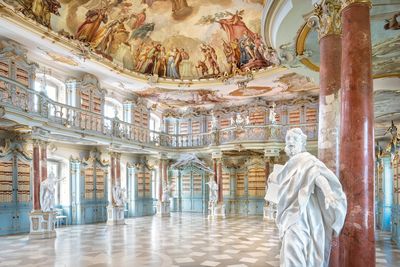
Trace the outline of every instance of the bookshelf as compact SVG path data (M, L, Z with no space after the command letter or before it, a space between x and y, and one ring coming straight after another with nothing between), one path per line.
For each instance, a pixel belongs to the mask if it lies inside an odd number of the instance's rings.
M182 184L182 195L190 195L191 193L191 189L190 185L191 181L191 173L189 172L187 173L183 173L181 174Z
M198 173L193 172L192 174L193 182L193 195L200 196L201 196L202 192L202 175Z
M0 161L0 203L9 203L13 202L13 161L11 160L3 160L5 161Z
M17 170L18 178L17 183L18 191L17 198L18 202L30 202L30 186L31 168L30 163L26 163L21 161L22 160L18 160L17 163Z
M84 171L84 193L85 199L90 200L94 198L94 168L92 167L87 167Z
M238 172L236 176L236 192L237 196L242 197L240 196L245 196L245 178L246 174L243 172Z
M222 176L223 192L223 196L230 196L230 174L229 170L224 170L223 168Z
M265 123L265 112L263 111L257 111L255 112L251 112L249 118L251 126L252 125L264 125Z
M263 197L265 194L265 169L263 168L257 167L253 167L248 170L248 195L254 197Z
M105 190L105 180L106 174L104 170L102 169L96 168L96 198L99 199L106 199Z
M318 112L316 108L306 108L306 123L316 123L318 119Z
M301 122L301 114L300 110L292 110L288 112L288 120L289 124L300 124Z

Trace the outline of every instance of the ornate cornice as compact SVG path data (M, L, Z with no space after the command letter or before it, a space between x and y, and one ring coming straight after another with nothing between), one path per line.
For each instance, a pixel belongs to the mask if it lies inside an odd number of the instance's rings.
M372 1L370 0L341 0L342 4L342 10L353 4L365 4L369 6L369 8L372 8Z
M340 0L324 0L319 4L314 4L314 14L309 18L308 22L310 26L315 26L319 34L319 40L324 37L330 35L340 35L342 31L341 20L341 14L340 16L341 8L341 4Z

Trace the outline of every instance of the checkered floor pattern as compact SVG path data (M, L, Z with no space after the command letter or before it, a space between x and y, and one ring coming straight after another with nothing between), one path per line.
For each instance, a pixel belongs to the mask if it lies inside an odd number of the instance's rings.
M19 235L0 237L0 266L70 266L74 267L87 266L91 267L110 266L123 266L136 267L152 266L156 267L179 266L183 267L220 266L242 267L249 266L279 266L279 248L280 244L276 227L274 223L265 221L260 217L229 217L225 219L211 220L199 214L174 214L168 218L162 218L154 216L126 219L126 225L118 226L109 226L105 224L81 225L57 229L57 238L44 240L29 240L27 235ZM378 232L377 251L377 267L388 266L400 266L400 250L390 242L390 237Z

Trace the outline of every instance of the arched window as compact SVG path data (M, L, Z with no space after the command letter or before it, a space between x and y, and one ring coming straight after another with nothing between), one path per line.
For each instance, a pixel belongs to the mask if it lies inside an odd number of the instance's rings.
M66 91L65 84L61 81L54 77L49 75L47 75L44 73L37 73L36 75L35 86L35 91L41 92L45 93L47 97L56 102L66 104Z

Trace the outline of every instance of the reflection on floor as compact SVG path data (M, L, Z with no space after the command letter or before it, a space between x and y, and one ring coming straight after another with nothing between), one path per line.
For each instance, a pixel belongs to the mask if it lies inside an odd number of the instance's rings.
M104 224L74 226L57 229L57 239L29 241L27 235L0 237L0 266L71 266L75 267L86 266L177 266L279 266L279 241L275 224L264 221L259 217L230 217L223 220L209 221L201 215L193 214L173 214L171 218L145 217L126 220L126 226L108 226ZM386 235L379 234L377 253L377 266L400 266L400 250L393 248Z

